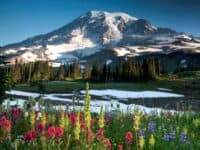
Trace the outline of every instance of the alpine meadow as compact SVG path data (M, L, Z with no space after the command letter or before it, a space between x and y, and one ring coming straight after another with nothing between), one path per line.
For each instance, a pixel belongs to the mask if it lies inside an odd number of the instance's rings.
M199 12L200 4L199 0L168 0L164 1L154 0L100 0L76 0L72 1L62 0L58 1L36 0L13 0L7 1L1 0L0 5L0 16L1 20L0 37L0 150L173 150L200 150L200 144L200 29L200 16Z

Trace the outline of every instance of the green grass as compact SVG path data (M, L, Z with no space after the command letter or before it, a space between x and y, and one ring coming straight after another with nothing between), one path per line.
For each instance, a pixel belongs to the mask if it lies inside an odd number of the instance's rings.
M142 82L110 82L102 83L104 82L98 83L90 83L90 89L110 89L129 90L157 90L157 88L164 88L171 89L175 92L178 93L183 94L189 99L199 99L200 97L199 88L200 90L200 71L192 72L193 71L189 72L184 72L171 75L163 75L159 77L156 81ZM85 81L84 81L80 79L75 80L69 79L64 80L66 81L48 81L44 82L46 89L45 93L61 93L72 92L70 91L85 89ZM31 86L30 84L26 83L24 84L18 84L12 89L34 92L39 92L38 89L37 85Z
M182 72L175 74L180 78L189 78L196 79L200 79L200 71L188 71L184 72Z
M160 87L165 88L176 89L180 89L183 87L184 83L184 82L176 80L157 80L159 81L140 82L134 82L136 83L130 82L118 82L98 83L90 83L90 89L111 89L130 90L154 90ZM49 93L57 93L68 92L70 91L84 89L85 87L85 82L83 81L77 80L79 81L52 81L44 82L46 88L46 92ZM16 90L21 90L34 92L38 92L37 86L31 86L28 84L18 84L13 88Z

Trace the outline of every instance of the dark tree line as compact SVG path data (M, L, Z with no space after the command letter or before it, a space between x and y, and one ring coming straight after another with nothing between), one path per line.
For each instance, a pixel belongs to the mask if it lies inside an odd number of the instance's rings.
M114 68L112 68L110 67L112 66L104 64L103 66L96 65L98 64L93 65L91 72L91 76L90 80L93 81L98 81L102 82L111 81L143 81L152 80L156 79L157 76L159 76L161 71L159 59L157 58L146 58L141 61L135 61L134 59L130 59L126 61L122 60L118 62Z
M14 66L10 67L9 72L12 79L12 82L15 83L28 82L32 81L47 80L53 80L53 68L50 66L49 65L47 61L40 61L33 63L21 64L17 62L16 62Z
M8 71L6 67L4 66L5 62L4 60L5 58L1 56L0 57L0 104L2 103L5 97L5 91L10 89L11 86L10 77L8 73Z
M59 80L65 80L66 77L76 78L81 77L81 73L80 66L78 62L68 65L67 64L63 65L62 65L58 68L53 68L51 65L50 66L48 61L36 61L38 62L23 64L21 64L17 62L12 66L9 69L9 73L12 79L12 82L15 83L20 83L29 82L40 81Z
M121 60L114 66L109 65L105 64L101 65L97 64L97 63L91 66L89 64L81 65L77 62L70 64L64 64L57 68L52 68L47 61L40 61L33 63L23 64L17 63L9 69L10 75L12 78L13 83L30 82L35 81L39 81L44 80L42 81L55 80L64 80L67 78L80 79L89 80L95 82L121 81L141 81L154 80L161 72L159 60L158 58L146 58L140 61L136 61L133 59L126 60Z

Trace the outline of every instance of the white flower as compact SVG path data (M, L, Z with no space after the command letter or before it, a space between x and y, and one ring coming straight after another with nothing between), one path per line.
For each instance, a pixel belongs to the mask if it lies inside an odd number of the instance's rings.
M24 117L28 117L28 114L30 113L26 112L24 113Z
M38 118L41 118L42 116L41 112L38 112Z

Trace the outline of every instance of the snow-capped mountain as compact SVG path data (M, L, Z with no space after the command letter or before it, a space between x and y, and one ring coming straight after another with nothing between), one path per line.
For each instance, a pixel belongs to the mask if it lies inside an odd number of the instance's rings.
M61 63L78 59L85 60L89 57L99 53L106 49L112 51L117 56L124 56L131 57L151 53L162 53L167 54L179 51L183 51L189 53L200 53L200 41L184 33L177 33L177 32L167 28L160 28L153 25L147 20L137 18L124 13L112 13L100 11L91 11L79 17L70 23L52 32L43 35L39 35L25 40L19 43L11 44L0 48L0 55L6 56L11 63L14 63L16 59L23 63L40 60L49 60L57 63Z

